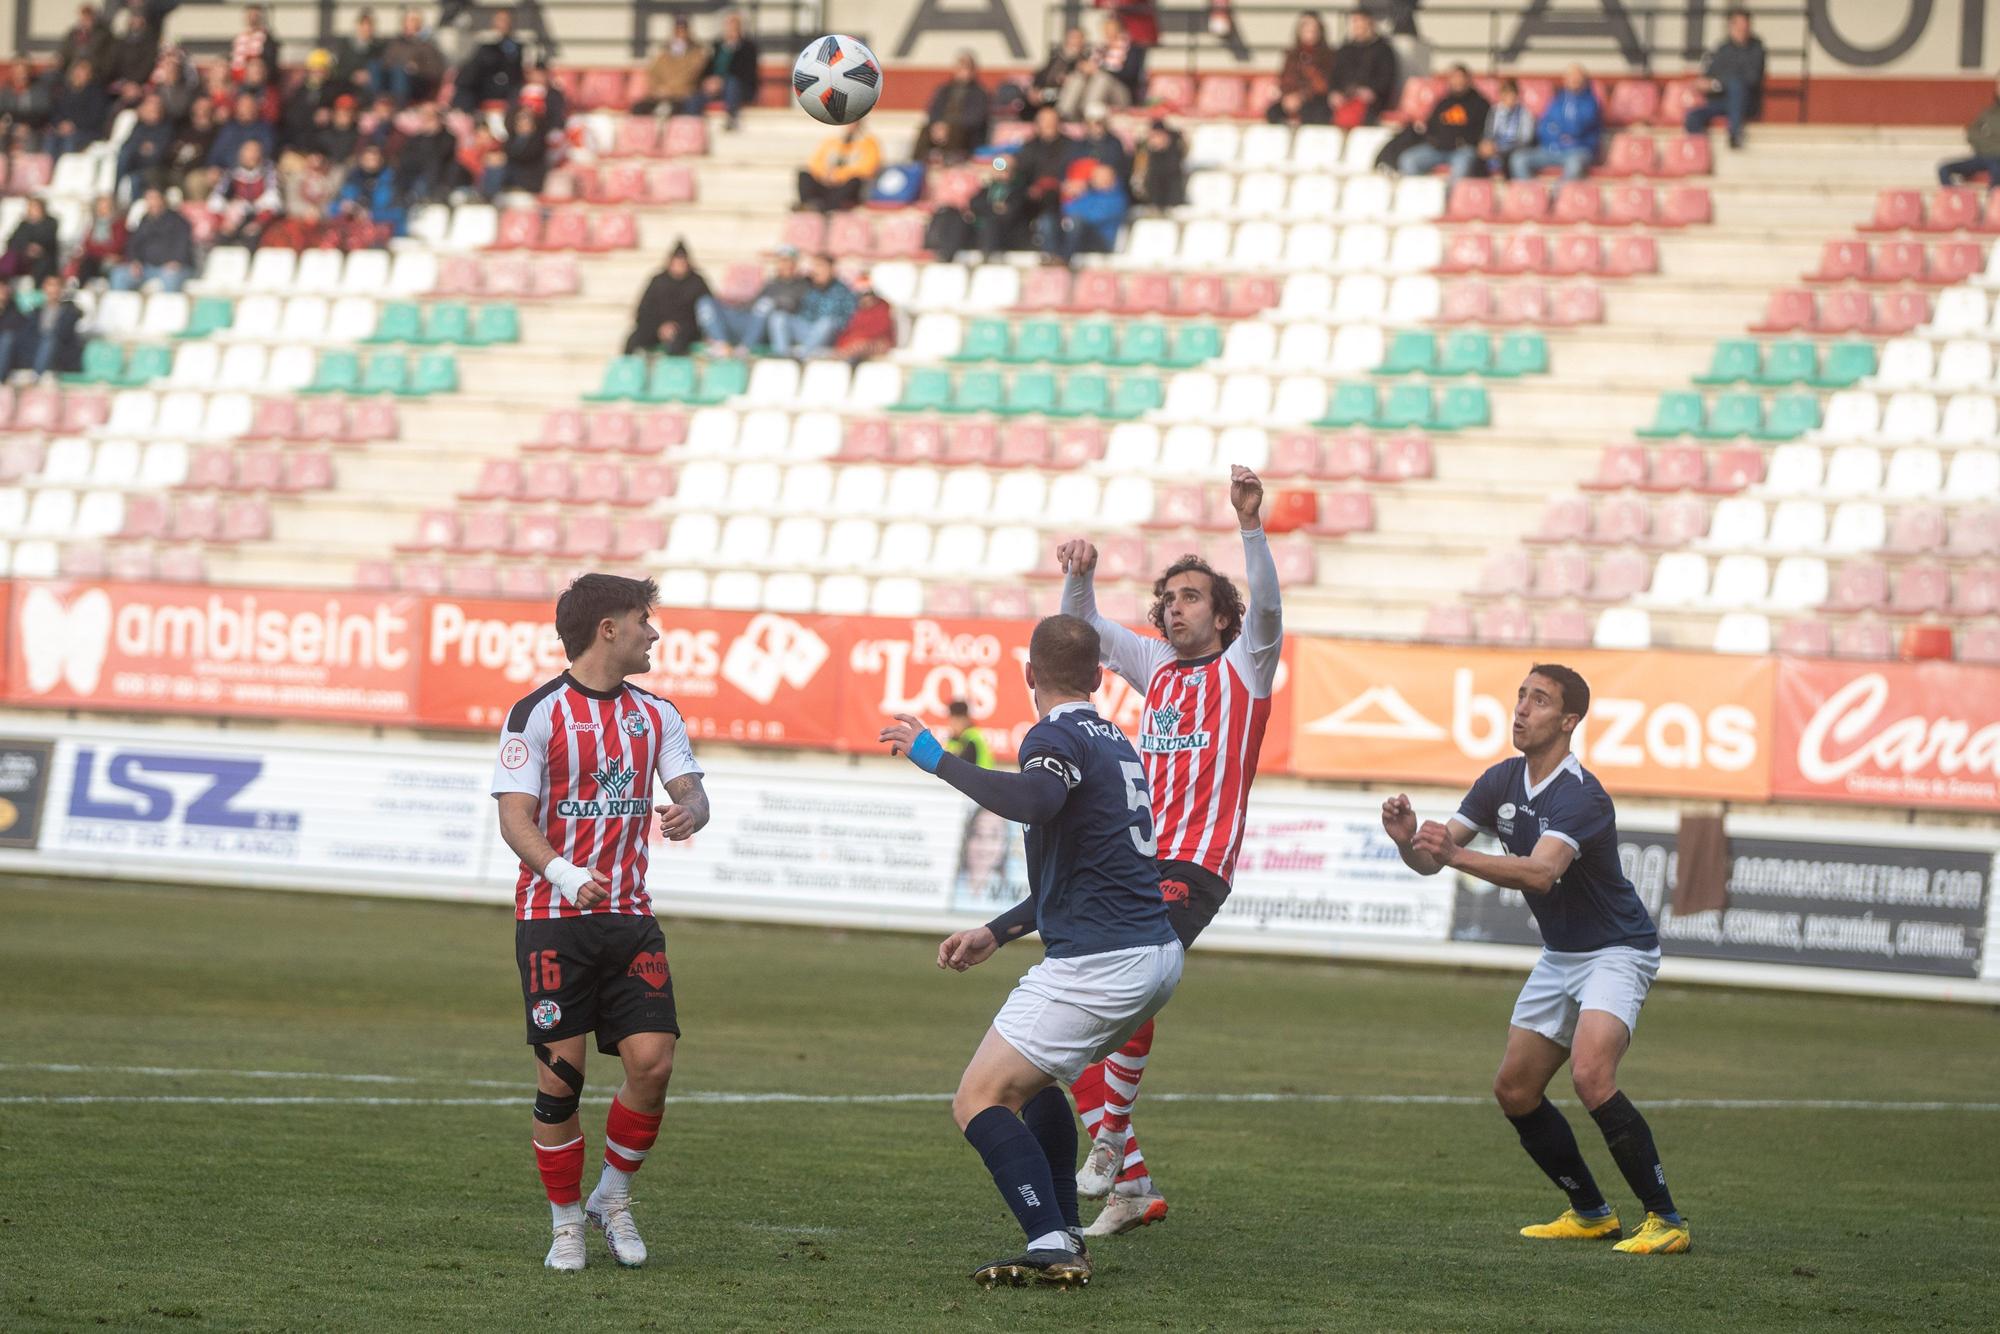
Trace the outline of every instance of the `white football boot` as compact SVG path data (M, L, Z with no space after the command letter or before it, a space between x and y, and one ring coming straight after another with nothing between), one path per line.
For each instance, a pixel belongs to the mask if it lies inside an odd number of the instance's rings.
M1101 1134L1093 1138L1090 1149L1076 1179L1078 1195L1086 1199L1100 1199L1110 1193L1124 1162L1126 1138L1122 1135L1106 1136Z
M1085 1237L1103 1237L1123 1234L1163 1220L1168 1212L1168 1204L1157 1191L1150 1189L1142 1193L1132 1193L1119 1189L1111 1192L1099 1214L1085 1231Z
M555 1227L551 1247L545 1259L545 1266L555 1270L569 1272L580 1271L585 1268L586 1260L584 1224L580 1223L568 1223Z
M585 1207L586 1216L592 1226L602 1232L613 1259L621 1266L637 1268L644 1265L648 1257L647 1249L637 1230L631 1214L629 1197L621 1195L603 1195L594 1190Z

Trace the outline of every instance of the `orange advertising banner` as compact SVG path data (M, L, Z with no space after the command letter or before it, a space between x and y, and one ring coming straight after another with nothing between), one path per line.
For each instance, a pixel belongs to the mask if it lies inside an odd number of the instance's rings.
M1780 797L1995 811L2000 808L2000 671L1944 662L1867 664L1785 659L1777 663L1773 792Z
M1536 659L1530 651L1305 639L1296 642L1294 772L1312 777L1465 784L1511 753L1511 716L1521 681ZM1590 712L1577 732L1576 753L1613 793L1757 800L1769 797L1773 662L1766 658L1683 654L1574 651L1554 656L1583 674L1593 690Z
M348 592L283 591L167 585L73 582L15 585L8 613L6 699L26 705L396 723L415 721L422 618L417 600Z

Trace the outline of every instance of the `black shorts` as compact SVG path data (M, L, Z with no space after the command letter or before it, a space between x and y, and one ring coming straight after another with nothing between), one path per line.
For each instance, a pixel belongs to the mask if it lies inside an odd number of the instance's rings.
M1230 892L1230 884L1205 867L1187 861L1167 860L1159 863L1162 896L1166 903L1172 928L1185 949L1190 947L1216 916Z
M622 1039L640 1032L680 1033L663 935L653 915L598 913L575 917L516 922L516 955L522 983L528 1044L542 1044L595 1031L599 1052L614 1055Z

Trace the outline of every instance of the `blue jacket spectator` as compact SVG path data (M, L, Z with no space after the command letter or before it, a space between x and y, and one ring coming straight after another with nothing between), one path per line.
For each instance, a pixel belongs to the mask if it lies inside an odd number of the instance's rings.
M1541 116L1537 126L1538 146L1517 151L1512 158L1511 175L1516 179L1530 179L1546 167L1558 167L1565 181L1582 178L1596 159L1602 132L1602 108L1581 65L1572 65L1565 71L1563 84Z
M273 127L261 119L256 98L247 94L237 97L231 119L219 128L209 154L208 165L227 171L237 166L243 143L254 141L262 147L264 160L269 161L276 156L276 142Z
M1066 263L1078 253L1111 253L1129 212L1129 200L1116 172L1109 165L1099 164L1092 171L1087 183L1071 193L1063 200L1056 252Z
M390 236L402 236L406 219L393 170L384 164L382 150L373 144L363 149L354 168L349 172L334 200L334 211L345 216L363 214L376 225L388 228Z
M768 323L768 335L772 349L778 355L810 356L828 350L852 317L857 304L854 292L836 277L831 256L818 254L811 262L810 283L801 296L796 313L774 313Z
M92 66L88 60L78 60L69 70L63 83L52 96L49 115L50 125L43 149L53 157L79 150L103 138L110 118L111 100L105 89L96 83Z

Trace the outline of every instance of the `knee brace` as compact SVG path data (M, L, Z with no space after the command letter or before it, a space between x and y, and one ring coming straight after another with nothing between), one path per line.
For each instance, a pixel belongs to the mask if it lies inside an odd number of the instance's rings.
M581 1097L575 1094L563 1095L552 1094L546 1091L538 1091L533 1106L533 1113L536 1120L545 1124L556 1125L564 1123L577 1113Z
M535 1055L550 1070L569 1087L572 1093L580 1095L585 1083L583 1072L565 1059L554 1053L547 1045L536 1043L533 1048Z

